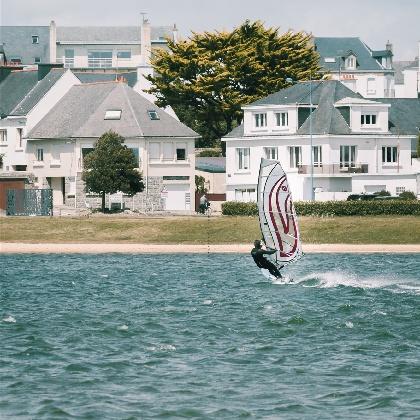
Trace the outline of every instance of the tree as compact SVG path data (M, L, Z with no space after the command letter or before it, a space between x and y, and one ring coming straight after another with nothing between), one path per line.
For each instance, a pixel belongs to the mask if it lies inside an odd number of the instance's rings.
M153 85L150 90L158 99L157 103L160 107L169 105L174 109L181 121L200 133L202 140L197 146L213 146L219 139L241 123L242 117L241 107L267 95L290 85L285 79L306 80L320 78L319 56L310 44L311 35L301 32L294 33L290 31L280 35L278 28L265 28L261 22L247 21L230 32L219 32L198 34L194 33L190 39L176 43L168 41L169 51L159 50L152 61L157 77L147 76Z
M205 186L205 179L204 177L199 175L195 175L195 179L196 191L197 192L201 194L203 193L207 193L207 189Z
M120 191L126 194L133 195L139 192L143 191L144 186L141 175L136 169L138 164L132 151L125 146L123 137L112 131L108 131L101 136L96 143L94 150L87 155L84 160L84 169L82 174L82 178L86 184L85 190L101 194L102 196L102 212L105 212L105 194L112 194Z
M399 194L399 198L403 200L416 200L417 198L414 192L410 191L405 191Z

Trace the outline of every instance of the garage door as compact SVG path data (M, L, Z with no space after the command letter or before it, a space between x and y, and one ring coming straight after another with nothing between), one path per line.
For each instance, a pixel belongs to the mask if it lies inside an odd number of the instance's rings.
M166 192L165 205L165 210L176 210L181 211L190 210L190 184L175 184L173 185L165 185Z

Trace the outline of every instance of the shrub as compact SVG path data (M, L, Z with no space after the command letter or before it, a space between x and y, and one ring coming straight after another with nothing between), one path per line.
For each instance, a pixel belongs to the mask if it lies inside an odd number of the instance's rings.
M376 192L375 191L374 195L383 197L386 196L391 196L391 193L390 192L385 190L380 190L382 191Z
M417 198L413 191L404 191L399 195L399 199L406 200L416 200Z
M369 200L347 201L307 202L295 202L295 208L298 215L305 216L357 216L380 215L420 215L420 201L407 201L396 199L394 200L377 200L373 201ZM229 215L254 216L258 215L258 210L255 202L247 203L231 201L222 204L222 215Z
M219 149L205 149L201 151L200 151L198 155L198 157L218 157L222 156L222 151Z

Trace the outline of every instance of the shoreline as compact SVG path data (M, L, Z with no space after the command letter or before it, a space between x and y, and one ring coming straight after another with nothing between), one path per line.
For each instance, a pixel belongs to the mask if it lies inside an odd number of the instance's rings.
M0 242L0 254L90 254L113 253L145 254L164 253L238 253L245 254L250 252L253 244L215 244L211 245L201 244L165 244L113 243L22 243ZM401 244L397 245L389 244L302 244L303 253L420 253L420 244Z

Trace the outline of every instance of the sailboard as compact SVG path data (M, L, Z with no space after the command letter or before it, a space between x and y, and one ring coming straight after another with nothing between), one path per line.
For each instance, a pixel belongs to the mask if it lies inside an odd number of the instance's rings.
M257 200L260 228L266 247L278 250L274 254L266 255L278 268L291 263L299 259L302 255L302 250L297 217L293 203L290 189L286 174L281 166L280 161L263 159L261 161L258 181Z

